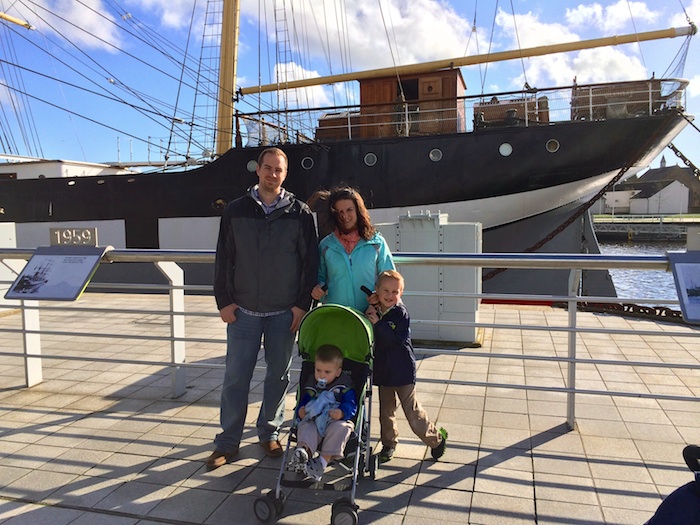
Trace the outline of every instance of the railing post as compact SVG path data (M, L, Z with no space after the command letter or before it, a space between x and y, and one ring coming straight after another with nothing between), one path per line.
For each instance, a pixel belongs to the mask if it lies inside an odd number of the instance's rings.
M567 388L571 389L575 389L576 385L576 342L577 334L575 330L576 326L577 300L579 293L582 269L572 268L569 275L568 306L568 312L569 330L568 337L568 357L570 360L567 367ZM575 392L567 392L567 426L569 430L573 430L575 425Z
M171 317L171 337L181 339L185 338L184 295L184 271L176 263L167 261L156 262L157 268L166 276L171 287L169 292ZM179 366L173 366L172 375L172 397L176 398L184 394L186 389L186 369ZM186 362L186 346L184 340L172 340L171 345L171 362L175 365Z
M43 381L41 350L40 321L40 317L38 307L38 301L21 301L22 307L23 344L24 348L25 374L25 382L27 387L35 386Z

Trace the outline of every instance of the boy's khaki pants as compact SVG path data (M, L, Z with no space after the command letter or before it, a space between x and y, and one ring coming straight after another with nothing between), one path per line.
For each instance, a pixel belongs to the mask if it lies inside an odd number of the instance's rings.
M379 386L380 424L380 433L382 446L395 448L398 442L398 427L395 416L398 405L400 403L410 427L416 436L420 438L422 442L431 448L435 448L440 442L441 438L434 424L430 421L426 412L416 398L415 384L411 384L395 387Z

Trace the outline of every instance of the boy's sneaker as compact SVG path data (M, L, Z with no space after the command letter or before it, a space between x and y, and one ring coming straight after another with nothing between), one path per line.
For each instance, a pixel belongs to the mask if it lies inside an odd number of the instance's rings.
M393 447L383 446L379 454L379 461L383 463L388 462L393 456L395 451L395 447Z
M439 433L442 438L440 442L436 447L431 450L431 454L434 460L437 460L444 455L445 450L446 446L446 441L448 437L448 432L442 427L439 429Z
M293 454L287 466L288 470L293 472L304 473L306 472L307 466L309 459L307 451L303 447L299 447L295 449Z
M325 469L319 457L315 457L309 461L306 465L306 474L315 481L320 482Z

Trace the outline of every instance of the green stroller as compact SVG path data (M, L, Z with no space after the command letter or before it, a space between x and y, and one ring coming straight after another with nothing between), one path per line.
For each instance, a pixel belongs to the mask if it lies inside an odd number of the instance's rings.
M254 514L262 523L271 523L283 513L286 497L281 487L321 490L349 493L333 502L331 516L331 525L357 525L359 508L355 502L357 480L366 476L374 479L378 465L378 457L372 453L370 442L371 399L372 388L373 327L363 314L351 308L332 304L324 304L308 312L301 321L298 337L298 350L303 360L297 395L297 403L302 395L302 387L314 372L314 361L316 349L325 344L336 345L344 354L343 372L350 374L355 387L358 409L354 421L355 428L346 446L344 457L336 462L334 472L339 470L342 474L322 483L285 470L293 443L297 442L297 423L293 423L282 460L276 487L254 501Z

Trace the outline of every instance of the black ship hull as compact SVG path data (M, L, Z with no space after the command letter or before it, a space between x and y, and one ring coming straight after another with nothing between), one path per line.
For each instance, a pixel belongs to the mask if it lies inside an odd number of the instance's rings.
M599 191L621 168L630 167L629 174L646 166L687 123L684 117L673 112L660 116L559 123L547 126L494 128L459 134L305 144L281 145L289 157L289 175L285 186L304 200L316 190L344 182L360 188L373 212L389 217L417 209L448 212L451 220L482 222L484 229L494 228L557 208ZM124 248L167 248L159 234L159 221L170 218L218 217L226 203L255 183L254 162L262 147L232 149L214 162L195 169L161 173L0 181L0 207L4 210L3 221L21 224L80 222L87 226L100 221L122 221L125 243L101 236L99 241ZM521 250L507 244L493 248L504 252ZM18 235L18 247L25 247Z

